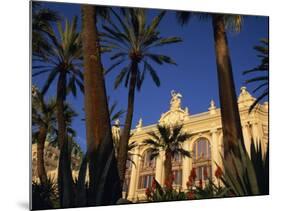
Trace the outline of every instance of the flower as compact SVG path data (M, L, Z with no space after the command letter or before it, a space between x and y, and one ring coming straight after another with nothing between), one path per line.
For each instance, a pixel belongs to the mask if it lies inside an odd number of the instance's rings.
M203 182L201 178L199 181L199 188L201 188L202 190L203 186Z
M191 191L187 192L186 197L187 195L187 199L195 199L195 195L194 191Z
M221 168L217 165L217 168L215 172L215 176L217 179L221 178L221 177L223 173Z
M176 177L175 178L175 174L172 174L171 176L171 180L174 181Z
M196 169L194 168L192 168L190 175L193 181L196 179Z
M152 190L155 190L156 188L156 181L155 177L153 177L152 184Z
M147 197L151 196L151 191L149 187L147 188L146 189L145 193Z
M165 180L165 185L168 189L172 189L172 182L169 178Z
M186 184L187 188L192 187L192 181L187 181Z

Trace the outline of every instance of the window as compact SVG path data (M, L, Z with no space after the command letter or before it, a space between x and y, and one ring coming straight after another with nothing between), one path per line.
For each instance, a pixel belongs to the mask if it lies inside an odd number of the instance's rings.
M211 177L211 151L209 141L205 138L200 138L194 143L193 148L193 161L192 165L194 169L195 167L196 173L196 180L206 180Z
M154 176L155 178L155 175L153 174L147 174L149 175L144 175L140 176L139 185L139 189L144 189L150 187L151 187L153 179Z
M194 145L193 148L193 159L199 160L200 159L210 159L211 154L210 147L208 140L204 138L197 140Z
M180 169L176 170L173 171L174 179L173 184L176 185L181 185L182 183L182 170Z
M148 150L144 153L143 159L143 163L142 167L143 169L146 168L155 168L156 160L155 158L151 159L151 152L152 151Z
M152 185L153 177L155 177L155 176L156 158L151 159L151 152L150 150L146 150L143 155L142 158L143 158L142 160L140 172L138 188L140 189L144 189L151 186Z

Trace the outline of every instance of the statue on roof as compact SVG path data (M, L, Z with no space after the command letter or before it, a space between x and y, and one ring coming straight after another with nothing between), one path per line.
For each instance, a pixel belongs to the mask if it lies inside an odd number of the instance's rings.
M172 99L171 97L170 106L170 110L175 110L181 108L181 101L182 95L180 93L176 93L173 89L171 92Z
M120 129L120 120L118 119L116 119L113 126L112 127L112 136L115 141L119 141L120 137L121 130Z
M140 118L137 125L136 126L137 131L140 131L143 125L142 121L143 123L142 118Z

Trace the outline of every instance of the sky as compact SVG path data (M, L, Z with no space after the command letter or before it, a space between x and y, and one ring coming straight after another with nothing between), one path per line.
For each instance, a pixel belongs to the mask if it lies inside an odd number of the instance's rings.
M160 118L161 114L169 110L169 104L171 96L170 92L173 90L182 94L182 108L188 107L190 115L208 111L212 98L218 108L219 106L219 101L217 75L212 24L210 20L201 20L197 18L192 18L187 25L181 26L176 20L174 11L168 11L158 27L162 37L177 36L181 37L183 42L169 45L157 48L154 52L163 54L171 57L176 61L177 65L171 65L167 64L160 66L156 64L153 67L157 72L161 82L160 88L156 86L149 75L147 74L140 92L136 91L135 98L135 104L132 129L135 127L139 119L142 118L144 126L157 123ZM250 69L259 64L259 59L256 51L252 48L259 43L260 38L268 38L268 17L258 16L244 16L243 21L243 27L239 33L231 32L227 33L229 47L236 90L236 94L239 95L241 86L245 86L245 81L248 77L242 74L243 71ZM126 110L128 90L122 84L118 89L114 89L114 80L120 70L123 66L119 66L106 76L106 89L107 93L110 97L110 105L117 100L118 104L116 111L120 109ZM84 97L80 92L77 97L68 96L67 99L71 104L79 116L74 119L73 126L77 133L76 140L85 151L85 123L80 119L84 118L83 106L84 102ZM56 11L65 19L71 19L75 16L78 16L78 30L81 30L81 9L79 4L49 3L44 3L43 6ZM41 88L49 74L43 74L32 79L32 83ZM111 54L102 54L102 62L104 67L108 68L112 63L109 58ZM50 88L46 96L47 99L55 95L56 81ZM148 10L148 20L150 20L161 11L159 10ZM246 86L253 96L257 96L251 92L254 88L256 84ZM124 122L124 114L121 123Z

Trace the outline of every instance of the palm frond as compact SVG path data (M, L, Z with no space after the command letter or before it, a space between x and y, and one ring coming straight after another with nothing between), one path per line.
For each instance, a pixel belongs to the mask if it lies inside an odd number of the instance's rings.
M153 68L148 62L144 61L145 65L146 65L147 69L149 72L151 76L151 77L156 85L157 86L159 87L160 85L160 80L156 72Z
M268 46L269 44L268 39L261 39L262 46L253 46L255 47L253 48L261 54L257 56L261 58L260 63L260 64L253 68L252 69L243 71L243 75L249 75L254 73L259 75L255 75L251 78L247 80L246 79L246 84L253 83L257 83L257 87L255 88L253 92L255 93L258 91L263 91L261 93L250 107L248 112L251 112L256 105L263 99L268 96L269 92L268 86L269 84L269 55Z
M42 89L42 95L44 95L48 90L50 86L54 80L57 75L59 74L59 70L56 68L52 70L47 79Z
M176 18L179 23L183 26L183 25L188 23L190 21L192 14L193 13L182 11L177 11L176 14Z

